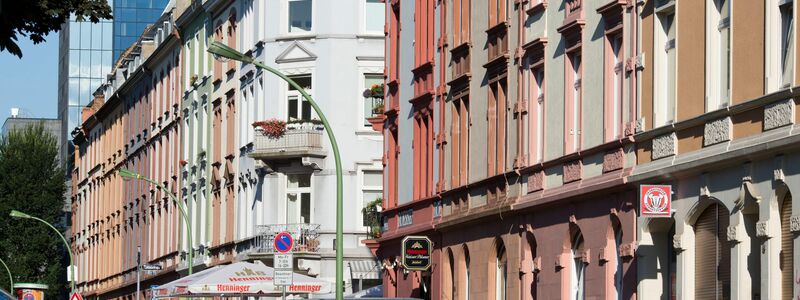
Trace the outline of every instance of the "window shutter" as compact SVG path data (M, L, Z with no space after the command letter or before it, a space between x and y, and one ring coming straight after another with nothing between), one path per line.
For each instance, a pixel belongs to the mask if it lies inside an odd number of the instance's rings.
M726 232L729 222L728 213L726 209L720 205L715 203L706 208L697 220L694 227L695 235L695 298L699 300L708 299L728 299L730 288L730 249L727 242Z
M792 212L792 198L790 194L787 194L781 206L780 215L781 213L781 249L779 261L781 272L782 294L781 299L793 299L793 288L794 284L793 279L793 243L794 235L791 231L790 224L790 219Z

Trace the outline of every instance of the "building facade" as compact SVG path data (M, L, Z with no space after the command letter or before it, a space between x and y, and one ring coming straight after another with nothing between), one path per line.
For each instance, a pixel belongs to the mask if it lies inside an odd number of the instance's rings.
M382 90L384 58L383 24L384 20L383 2L371 0L325 1L313 0L299 0L241 1L237 9L239 41L227 40L227 44L286 74L307 91L325 114L340 147L343 170L344 200L343 246L345 291L350 293L379 284L379 269L373 255L362 242L369 237L363 208L382 197L381 135L373 130L367 119L382 108L382 97L365 96L364 91L376 85ZM283 229L314 238L299 246L307 252L297 260L298 271L335 282L336 180L333 154L318 116L296 90L275 75L248 64L240 67L233 77L238 79L235 85L237 119L234 142L233 149L240 154L233 167L239 170L236 176L236 241L260 236L270 240L270 236ZM272 140L252 124L270 120L288 121L284 140ZM249 246L243 242L242 251L254 258L272 255L272 247L257 242ZM228 70L223 63L223 73Z
M797 114L796 8L793 1L535 1L422 0L418 1L386 1L387 111L374 124L385 135L385 195L382 237L368 243L381 261L385 295L446 299L791 299L798 294L795 279L800 218L793 207L792 194L798 187L796 128ZM400 263L400 240L406 235L424 235L435 241L430 272L406 271ZM638 217L639 188L643 183L672 185L672 217L665 218Z
M172 10L158 18L158 26L152 26L121 60L103 84L98 87L90 104L83 109L83 122L75 132L75 167L72 173L72 225L71 240L77 268L77 288L88 299L132 299L136 292L137 274L137 256L141 253L141 262L161 265L164 270L156 274L142 273L142 283L144 287L169 281L179 277L178 270L185 269L186 263L182 258L186 253L185 237L176 202L171 200L165 192L144 181L125 181L117 174L121 168L126 168L162 184L170 193L177 194L179 187L180 118L181 48L179 39L173 28Z
M639 291L642 295L659 296L663 299L794 299L799 293L796 283L798 255L794 250L798 245L799 217L791 196L798 191L797 146L797 95L794 88L798 83L796 51L797 31L794 24L797 9L794 1L646 1L641 7L641 35L642 55L640 120L644 131L635 135L637 167L628 178L629 183L664 183L673 185L673 217L668 219L641 219L638 224Z
M374 248L382 261L385 296L439 299L561 299L610 298L629 299L636 296L636 267L632 256L636 239L635 190L623 183L636 162L632 138L636 118L637 84L630 61L636 45L636 13L623 1L602 2L590 1L498 1L456 0L448 1L387 1L387 110L384 121L376 126L385 134L385 172L384 231ZM432 272L409 272L400 265L400 240L407 235L426 235L434 241Z
M239 62L217 60L206 51L213 40L247 53L291 76L310 92L327 116L343 150L345 215L345 287L349 294L381 283L375 257L363 243L371 233L361 209L382 196L381 137L367 121L382 105L380 92L365 98L364 90L374 86L382 89L384 4L373 0L336 2L302 0L248 1L176 1L126 52L83 110L83 121L75 134L76 153L73 177L73 246L78 254L78 285L84 296L94 299L132 299L135 291L137 246L142 248L142 263L159 264L164 270L142 274L142 288L163 284L186 274L190 262L194 271L242 260L259 260L272 265L272 239L278 231L290 231L298 237L295 253L297 272L335 282L335 197L334 161L326 138L311 106L276 76ZM166 194L146 182L122 181L117 172L124 167L165 185L186 207L192 230L192 244L188 244L186 223ZM285 136L270 140L252 124L274 119L288 122ZM351 15L356 22L339 24L336 16ZM193 252L194 261L188 262L187 251Z

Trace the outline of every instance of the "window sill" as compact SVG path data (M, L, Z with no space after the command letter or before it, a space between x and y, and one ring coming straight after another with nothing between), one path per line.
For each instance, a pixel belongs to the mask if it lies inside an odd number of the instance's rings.
M540 1L542 2L533 5L526 10L527 15L531 16L532 15L545 11L548 5L547 1L545 0Z
M378 137L382 137L383 136L382 132L378 132L374 130L370 129L367 129L366 127L363 129L358 129L355 131L355 135L358 136Z
M316 39L318 34L314 33L298 33L294 34L290 33L283 33L274 39L277 41L299 40L303 40Z
M384 33L382 32L375 32L373 33L367 32L365 33L358 34L357 33L356 38L361 39L384 39L385 37Z

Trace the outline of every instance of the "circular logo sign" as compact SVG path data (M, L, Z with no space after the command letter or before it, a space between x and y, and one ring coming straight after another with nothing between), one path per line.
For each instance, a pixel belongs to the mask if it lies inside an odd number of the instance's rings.
M22 300L36 300L34 295L30 292L27 292L23 295Z
M274 248L277 252L282 253L286 253L290 252L293 248L294 241L291 235L287 232L281 232L276 235L273 244L274 244Z
M662 188L658 187L652 187L646 192L644 196L643 203L647 211L651 213L664 213L668 206L668 200L667 202L668 195Z

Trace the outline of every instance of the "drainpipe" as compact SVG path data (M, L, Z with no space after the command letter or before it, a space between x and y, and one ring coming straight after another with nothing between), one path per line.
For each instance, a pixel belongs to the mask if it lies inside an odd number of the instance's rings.
M206 131L207 135L206 152L206 167L205 165L206 179L205 199L206 205L206 213L205 220L206 236L202 237L205 242L209 241L208 236L211 229L211 209L212 205L211 200L211 167L212 163L211 160L213 156L212 141L213 136L212 132L213 112L213 108L212 99L207 98L207 112L206 110L207 118ZM213 30L212 20L203 6L199 6L203 8L202 14L206 17L205 30L206 39L204 44L207 48L209 44L208 36ZM209 68L213 68L213 61L209 59L209 53L204 50L205 58L205 63ZM205 82L204 89L212 90L209 86L209 82Z

